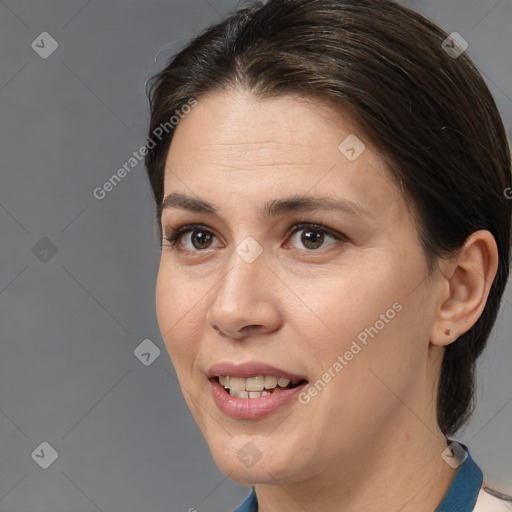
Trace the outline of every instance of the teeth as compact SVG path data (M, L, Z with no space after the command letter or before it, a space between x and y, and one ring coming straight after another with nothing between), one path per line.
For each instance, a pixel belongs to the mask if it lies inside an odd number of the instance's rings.
M266 391L234 391L230 390L230 395L233 396L240 398L250 398L248 399L258 398L272 394Z
M240 398L249 398L249 392L248 392L244 390L237 390L239 391L230 390L231 397L232 396L234 396Z
M239 377L228 377L229 381L229 389L233 391L239 391L246 390L246 381L247 379Z
M265 389L272 389L276 387L278 382L278 378L273 376L265 376L264 381L264 385Z
M249 391L259 391L263 390L265 386L264 387L265 380L263 376L256 376L258 377L253 377L245 379L245 389Z
M219 376L219 382L223 387L228 388L229 388L230 381L230 377L228 376Z
M294 385L300 383L298 381L291 382L288 378L280 378L269 375L266 376L261 375L247 378L230 376L218 376L219 383L233 396L241 398L257 398L270 395L272 392L281 391L289 385L290 383Z

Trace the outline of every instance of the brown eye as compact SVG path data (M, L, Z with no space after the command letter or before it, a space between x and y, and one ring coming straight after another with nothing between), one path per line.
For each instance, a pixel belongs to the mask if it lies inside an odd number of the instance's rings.
M203 230L195 230L190 232L191 236L190 240L192 241L192 245L197 249L203 249L208 248L212 238L213 234L210 232Z
M211 242L214 237L213 233L202 226L192 226L188 225L177 229L171 233L171 235L165 238L173 249L195 252L207 249L211 246ZM188 242L188 246L184 245ZM189 233L191 235L186 237Z
M309 249L318 249L322 244L324 240L324 233L318 230L313 230L310 229L302 231L301 242Z
M295 227L292 239L298 234L300 233L300 240L293 245L301 245L309 251L313 251L321 248L325 241L330 238L335 241L323 247L327 247L334 244L338 241L343 240L347 240L345 236L325 227L319 225L305 224L300 224Z

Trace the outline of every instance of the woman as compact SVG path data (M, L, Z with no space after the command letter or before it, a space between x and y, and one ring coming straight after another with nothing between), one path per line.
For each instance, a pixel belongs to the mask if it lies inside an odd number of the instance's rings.
M493 327L509 271L511 204L504 192L511 187L510 154L502 122L488 89L455 35L451 37L422 17L388 0L272 0L241 10L196 37L155 78L151 88L151 117L146 164L155 199L163 245L155 295L159 325L187 402L219 468L232 479L254 489L239 511L468 511L510 510L506 496L485 488L482 473L466 447L450 439L472 414L475 363Z

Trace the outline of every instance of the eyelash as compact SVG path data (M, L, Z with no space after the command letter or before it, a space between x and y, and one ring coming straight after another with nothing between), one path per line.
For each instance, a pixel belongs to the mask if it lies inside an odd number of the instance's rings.
M170 236L164 238L170 244L167 246L174 250L178 250L184 252L188 252L199 253L207 250L207 249L191 251L187 249L177 249L176 246L179 241L184 234L198 230L201 230L213 234L206 226L199 224L193 224L189 225L185 225L177 228L171 232ZM290 237L297 232L308 229L321 232L325 234L339 242L345 242L349 240L348 237L341 233L322 225L313 223L298 223L293 226L293 231L289 234ZM305 249L304 252L320 252L322 249Z

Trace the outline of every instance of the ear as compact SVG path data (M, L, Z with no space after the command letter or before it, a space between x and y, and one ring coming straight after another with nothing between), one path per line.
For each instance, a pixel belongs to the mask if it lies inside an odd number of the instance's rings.
M471 234L466 240L464 245L453 259L442 263L441 289L440 298L435 321L432 327L430 340L433 345L445 346L453 342L472 327L483 312L491 286L495 278L498 266L498 252L496 243L492 234L486 230L480 230Z

